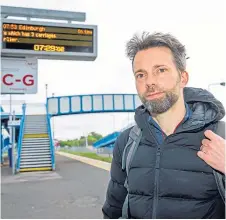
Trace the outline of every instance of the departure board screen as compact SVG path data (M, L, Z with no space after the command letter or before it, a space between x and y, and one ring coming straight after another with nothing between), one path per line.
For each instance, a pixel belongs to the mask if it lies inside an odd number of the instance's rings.
M3 22L2 25L2 49L26 50L27 51L42 51L43 53L48 52L62 53L66 52L85 53L94 53L94 28L80 28L56 26L44 25L36 25L16 23L11 23Z

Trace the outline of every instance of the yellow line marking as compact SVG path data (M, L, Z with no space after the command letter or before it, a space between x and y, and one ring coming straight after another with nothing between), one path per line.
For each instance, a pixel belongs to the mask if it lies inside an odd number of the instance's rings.
M24 138L42 138L49 137L47 133L43 133L45 134L24 134Z
M94 159L89 158L76 155L71 154L69 153L61 152L57 151L56 154L67 157L73 159L74 159L83 163L89 164L89 165L97 167L103 169L107 171L110 171L111 165L112 164L107 162L101 161Z
M38 167L36 168L22 168L21 167L20 172L24 172L37 171L51 171L52 169L52 167Z

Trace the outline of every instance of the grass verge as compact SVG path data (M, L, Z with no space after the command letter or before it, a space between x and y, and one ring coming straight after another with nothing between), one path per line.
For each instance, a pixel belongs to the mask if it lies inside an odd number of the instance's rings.
M100 156L95 153L89 152L76 152L68 150L62 149L59 151L72 154L79 156L85 157L98 160L111 163L112 162L112 158L110 157L104 157Z

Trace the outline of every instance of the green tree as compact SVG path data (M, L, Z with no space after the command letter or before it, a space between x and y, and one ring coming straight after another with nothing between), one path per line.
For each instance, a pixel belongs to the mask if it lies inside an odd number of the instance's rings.
M86 140L85 136L81 136L80 138L69 140L64 141L62 140L59 141L60 145L60 146L64 147L67 146L71 147L78 146L85 146ZM88 144L91 145L102 138L104 137L102 135L95 132L91 132L88 136L87 138L88 140Z

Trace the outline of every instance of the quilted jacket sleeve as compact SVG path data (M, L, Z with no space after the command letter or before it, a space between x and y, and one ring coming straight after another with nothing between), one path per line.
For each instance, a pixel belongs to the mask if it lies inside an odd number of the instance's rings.
M115 143L115 146L113 152L113 158L111 166L110 176L111 176L108 186L105 203L102 209L103 214L104 218L117 219L121 217L122 213L122 207L125 200L127 194L127 190L124 186L124 184L126 177L126 172L122 171L122 157L123 151L128 139L129 134L129 130L126 130L119 136Z

